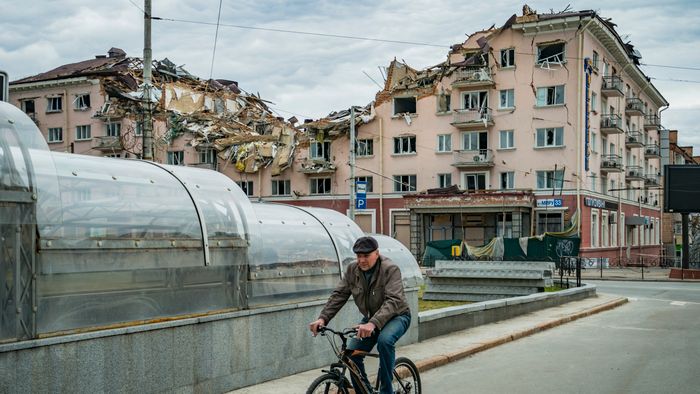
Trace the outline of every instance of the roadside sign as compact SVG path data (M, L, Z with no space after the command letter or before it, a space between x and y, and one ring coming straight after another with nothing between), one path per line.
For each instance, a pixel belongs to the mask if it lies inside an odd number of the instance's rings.
M367 206L366 202L367 182L365 181L356 181L355 184L356 195L355 206L356 209L365 209Z

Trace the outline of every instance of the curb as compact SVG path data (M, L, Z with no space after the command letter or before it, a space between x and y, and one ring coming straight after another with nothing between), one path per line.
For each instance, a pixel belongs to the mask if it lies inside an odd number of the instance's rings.
M451 353L435 356L415 362L419 372L424 372L437 367L471 356L475 354L509 342L541 332L582 318L618 307L628 302L628 299L623 297L615 299L587 310L575 313L571 315L541 323L534 327L517 332L513 334L504 336L479 344L468 347Z

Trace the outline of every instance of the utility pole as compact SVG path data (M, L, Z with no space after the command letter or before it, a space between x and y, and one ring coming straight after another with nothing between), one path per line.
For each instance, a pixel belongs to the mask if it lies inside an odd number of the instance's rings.
M151 27L151 0L144 0L144 40L143 63L143 94L142 98L143 112L142 135L142 159L153 161L153 133L151 98L152 70Z
M354 106L351 106L350 113L350 148L349 152L350 156L349 158L350 168L350 176L349 209L349 216L351 220L355 221L355 152L355 110Z

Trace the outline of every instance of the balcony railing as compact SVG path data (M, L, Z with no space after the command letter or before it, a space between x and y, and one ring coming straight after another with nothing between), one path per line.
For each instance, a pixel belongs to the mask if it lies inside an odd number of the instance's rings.
M621 97L624 95L623 90L623 80L618 76L615 75L611 76L604 76L601 90L601 94L606 97Z
M459 150L453 152L453 158L454 160L452 165L459 168L468 167L490 167L494 166L493 153L491 149L481 149L477 150Z
M601 120L600 131L604 134L619 134L624 132L622 124L622 119L620 115L616 114L601 114Z
M644 116L644 106L642 100L638 98L632 97L632 98L626 98L625 114L629 116Z
M623 171L622 160L621 156L614 154L609 154L607 155L602 155L601 160L601 172L619 172Z
M648 174L646 175L645 176L645 181L644 183L646 188L655 187L660 187L660 175L658 174Z
M626 180L631 181L636 181L645 180L642 167L640 166L628 166L627 165L625 174L626 176Z
M661 157L660 150L660 148L658 144L648 144L646 145L645 146L645 157L648 158L655 158L653 157L659 158Z
M94 149L102 151L119 151L123 150L123 146L121 140L119 136L98 136L93 138L96 142Z
M486 86L494 85L493 75L488 66L472 66L459 69L455 72L455 81L451 84L455 87Z
M661 124L660 123L660 119L658 115L653 114L651 115L646 115L644 118L644 126L645 130L655 130L659 128L660 128Z
M630 148L634 148L643 147L644 145L641 132L637 131L628 131L626 137L625 141L626 147Z
M467 109L459 110L454 112L452 125L458 128L462 129L485 128L493 125L493 121L490 108L483 108L481 109Z

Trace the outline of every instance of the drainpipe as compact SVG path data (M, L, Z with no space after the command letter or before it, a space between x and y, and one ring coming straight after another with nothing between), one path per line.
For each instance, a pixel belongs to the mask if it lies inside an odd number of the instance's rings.
M384 179L380 177L379 186L379 197L380 229L379 233L385 234L384 229L384 210L383 201L384 193L383 191ZM383 118L378 116L379 120L379 174L383 174L383 163L384 159L383 150Z
M664 166L670 164L670 153L669 134L668 130L663 130L659 137L659 140L662 158L660 164L659 171L662 175ZM665 250L663 240L664 217L663 206L664 202L662 201L663 193L659 193L656 200L659 202L660 214L659 229L660 237L659 241L661 246L661 255L663 256ZM668 104L658 111L658 118L660 123L661 113L669 108ZM672 237L675 241L675 234L674 231ZM674 251L675 249L675 242L674 240ZM666 180L663 179L664 185Z
M581 109L581 92L585 90L583 76L583 34L579 34L578 63L578 82L577 107L578 111L577 124L577 129L579 132L578 138L576 138L576 148L577 152L576 159L577 160L576 165L577 172L576 183L576 205L579 218L577 222L577 231L580 237L582 237L581 229L583 218L583 214L581 211L581 177L585 172L582 166L582 157L583 153L581 147L581 139L586 137L584 136L585 131L582 127L582 119L585 115Z
M67 88L63 88L63 97L65 97L65 105L64 112L65 110L64 132L63 138L64 142L64 152L70 152L70 136L71 134L69 130L70 119L70 114L72 107L73 103L69 101L68 92Z

